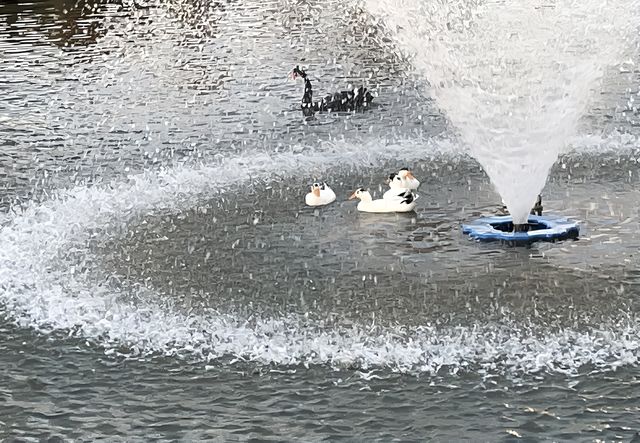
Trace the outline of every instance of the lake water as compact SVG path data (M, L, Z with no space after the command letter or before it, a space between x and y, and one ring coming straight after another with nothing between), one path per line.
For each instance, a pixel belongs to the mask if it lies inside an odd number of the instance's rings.
M519 247L475 243L461 234L460 224L497 211L500 199L477 163L461 148L447 120L424 94L407 61L394 54L361 8L341 2L214 2L173 0L156 5L128 2L46 0L33 2L11 1L0 4L0 223L0 439L11 441L109 440L256 441L630 441L640 428L640 320L639 213L640 154L639 73L633 66L609 74L581 132L555 166L543 193L545 212L581 221L580 240ZM422 182L416 214L360 214L346 196L362 185L381 196L388 173L408 165ZM286 79L295 64L307 67L318 96L363 83L376 94L375 107L363 113L303 116L299 109L303 85ZM339 196L334 204L316 209L304 207L304 195L314 180L326 180Z

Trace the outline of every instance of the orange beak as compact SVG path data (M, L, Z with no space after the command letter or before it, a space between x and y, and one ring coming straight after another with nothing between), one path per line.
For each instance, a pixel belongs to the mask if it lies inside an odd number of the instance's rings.
M320 197L320 188L316 187L315 186L312 190L313 194L317 197Z
M351 200L356 198L357 196L355 191L348 199Z
M407 173L406 177L410 179L415 179L414 175L410 172L407 172Z

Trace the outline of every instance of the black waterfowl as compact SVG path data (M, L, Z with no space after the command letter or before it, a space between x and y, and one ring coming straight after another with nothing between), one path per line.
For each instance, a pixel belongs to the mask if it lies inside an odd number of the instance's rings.
M540 193L537 198L536 202L532 209L531 208L530 214L535 215L542 216L543 208L542 199Z
M375 97L363 86L356 89L337 92L333 94L325 96L322 100L314 102L312 86L308 76L305 71L296 66L291 73L293 78L301 77L305 81L305 86L301 106L304 114L309 115L315 112L345 112L366 109Z

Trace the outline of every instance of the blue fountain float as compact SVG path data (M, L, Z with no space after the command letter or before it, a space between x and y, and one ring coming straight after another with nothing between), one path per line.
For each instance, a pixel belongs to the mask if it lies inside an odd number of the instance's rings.
M525 230L521 231L514 231L514 226L512 216L507 215L503 216L491 216L481 218L471 223L462 226L463 233L468 235L472 238L482 242L497 241L501 241L516 244L528 244L537 241L547 241L551 242L568 239L576 239L579 235L579 226L577 222L570 221L565 218L557 217L551 217L539 215L529 215Z

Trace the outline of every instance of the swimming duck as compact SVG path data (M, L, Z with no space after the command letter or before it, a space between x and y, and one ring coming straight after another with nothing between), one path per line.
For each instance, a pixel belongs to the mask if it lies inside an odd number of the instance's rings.
M357 209L362 212L380 213L401 212L409 212L415 209L417 196L416 196L409 190L399 193L397 197L393 198L373 200L371 194L363 188L358 188L348 199L360 198L360 201L357 206Z
M319 102L313 102L313 93L311 83L305 71L296 66L290 74L293 79L300 77L304 80L305 87L301 105L304 115L310 115L316 112L343 112L347 111L360 110L368 107L374 97L364 86L350 90L337 92L331 95L328 95Z
M311 187L311 191L305 197L305 203L309 206L319 206L326 205L336 200L336 196L334 192L327 184L323 182L322 184L315 182Z

